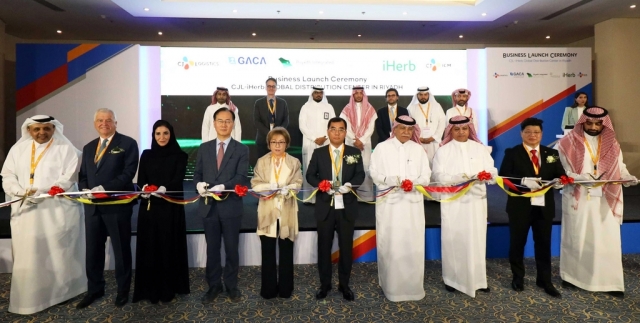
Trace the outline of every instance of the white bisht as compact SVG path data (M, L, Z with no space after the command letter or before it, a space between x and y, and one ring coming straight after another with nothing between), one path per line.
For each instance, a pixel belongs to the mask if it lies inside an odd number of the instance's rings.
M325 146L329 143L328 138L321 146L315 143L316 138L327 136L327 126L330 119L335 117L335 112L333 106L329 104L327 98L323 94L323 98L320 103L314 101L311 94L308 101L301 108L299 116L299 128L303 136L302 151L303 179L303 189L308 190L312 188L310 184L306 180L306 171L314 150L317 148ZM311 191L303 191L303 199L309 198ZM308 202L315 203L315 197Z
M409 114L417 123L421 130L420 138L425 138L433 137L435 140L428 144L421 144L428 154L430 163L431 163L442 139L444 131L447 125L447 121L443 109L430 92L429 87L418 88L418 93L423 92L430 93L429 99L425 104L421 104L418 99L416 94L407 108Z
M444 283L474 298L477 290L487 288L486 269L487 200L485 183L475 183L467 193L458 199L450 202L441 203L441 231L442 271ZM463 181L463 173L469 178L483 171L489 172L494 179L498 172L494 166L494 162L485 146L479 142L469 139L465 142L452 140L439 148L433 160L433 181L441 185L456 184ZM442 194L440 198L447 198L450 194Z
M52 198L28 199L21 207L19 202L11 205L11 228L13 259L9 312L21 314L32 314L69 299L87 291L85 268L85 230L82 204L58 197ZM33 140L26 129L30 124L41 123L33 120L46 120L48 116L36 116L26 120L22 127L22 137L10 150L1 172L3 180L2 184L8 198L12 199L19 195L23 195L28 188L37 189L37 195L48 192L52 186L58 186L65 190L77 191L78 162L80 153L63 135L63 126L56 120L47 120L56 126L55 132L52 138L53 142L39 144ZM34 144L36 159L46 148L48 143L52 143L35 168L33 186L29 183L32 148Z
M206 108L202 124L202 143L213 140L217 138L217 134L213 124L213 117L216 111L222 108L229 108L235 115L234 127L231 133L231 136L234 140L241 141L242 128L239 114L239 110L232 102L227 88L222 87L218 87L212 97L212 104ZM223 105L216 102L216 94L220 91L227 92L227 100Z
M376 234L378 273L379 283L386 297L392 302L418 300L424 298L425 226L424 200L422 194L416 191L407 192L399 189L384 197L376 205ZM410 179L414 185L428 185L431 173L426 152L420 144L410 140L402 144L397 138L393 137L383 142L378 144L372 155L370 168L371 176L379 191L383 190L391 186L400 185L401 180Z

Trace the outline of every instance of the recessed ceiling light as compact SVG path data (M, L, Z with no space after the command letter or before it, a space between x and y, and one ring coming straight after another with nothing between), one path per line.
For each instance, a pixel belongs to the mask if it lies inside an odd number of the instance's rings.
M407 12L403 12L403 15L407 15Z
M463 38L464 36L463 35L459 35L459 38Z
M323 14L323 11L319 11L319 14Z
M160 31L159 30L158 35L163 35L163 33L164 32Z
M256 33L252 33L252 36L256 36L257 34Z
M60 34L63 32L61 30L57 30L57 33Z
M632 9L636 8L636 7L635 3L634 5L631 5L630 8Z
M144 8L144 11L149 11L151 9L147 8Z
M361 34L356 35L359 37L361 37Z
M233 13L237 13L237 10L235 9L234 8Z
M550 39L552 37L550 36L546 36L546 39Z
M485 13L480 14L483 16L484 16L488 15Z

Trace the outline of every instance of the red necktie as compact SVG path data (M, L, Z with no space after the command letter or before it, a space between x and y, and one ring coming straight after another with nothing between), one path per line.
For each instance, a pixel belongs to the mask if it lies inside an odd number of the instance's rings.
M224 153L224 142L219 143L220 147L217 154L217 165L219 171L223 159Z
M534 149L533 149L529 152L531 152L531 157L532 163L534 164L534 168L536 171L536 175L538 172L539 164L539 160L536 153L538 152Z

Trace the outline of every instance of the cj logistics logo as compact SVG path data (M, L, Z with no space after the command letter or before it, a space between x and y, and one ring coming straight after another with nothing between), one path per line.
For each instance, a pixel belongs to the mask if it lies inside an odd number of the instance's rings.
M189 60L187 56L184 56L182 60L178 62L178 66L180 66L187 70L191 67L195 65L195 63L194 62Z
M219 66L219 63L216 61L194 61L190 60L187 56L183 56L182 60L177 63L177 65L181 67L185 70L189 70L190 68L199 67L203 67L207 66L212 67Z

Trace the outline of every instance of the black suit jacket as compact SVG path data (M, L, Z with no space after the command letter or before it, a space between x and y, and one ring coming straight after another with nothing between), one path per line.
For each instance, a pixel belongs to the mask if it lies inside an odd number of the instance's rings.
M310 160L306 175L307 182L314 187L317 187L322 180L332 180L333 169L333 165L329 151L330 145L315 149ZM365 175L360 149L345 145L342 167L342 183L350 183L353 185L362 185ZM318 191L315 206L315 215L318 220L323 221L327 216L331 208L332 196L326 193ZM346 216L349 221L353 223L358 214L357 198L351 193L344 195L343 199L344 203ZM358 155L358 163L350 164L346 163L345 158L352 155Z
M219 171L216 164L217 158L217 153L216 140L209 141L201 145L198 151L196 165L193 179L194 183L203 182L209 183L209 188L219 184L224 184L225 190L234 189L236 185L248 186L249 148L232 138L225 152ZM216 208L220 218L226 218L241 217L243 213L243 207L242 198L232 192L224 201L218 202L211 198L207 198L206 204L204 198L200 199L198 207L198 215L202 217L206 217L212 207Z
M389 115L388 109L388 105L387 105L377 111L377 118L375 122L375 126L378 139L378 143L382 142L390 138L391 126L391 121ZM397 107L397 116L405 115L409 115L408 109L398 106Z
M270 129L270 114L266 96L255 101L253 113L254 121L254 125L256 128L256 143L262 144L266 145L266 137ZM279 97L275 97L276 102L276 106L275 126L280 126L286 129L289 124L289 113L287 103L285 100Z
M108 146L98 167L94 162L96 150L100 143L100 138L96 138L83 147L83 152L79 177L79 189L91 189L101 185L107 191L130 191L134 190L133 179L137 171L138 165L139 152L137 142L132 138L116 132ZM120 205L97 206L93 205L85 204L85 215L93 215L97 210L103 213L114 213L130 211L132 206L137 202L133 202L128 204ZM116 152L122 150L122 152Z
M557 150L540 145L540 160L541 164L539 174L536 175L531 160L527 151L522 144L506 149L499 173L500 176L521 178L524 177L539 177L543 180L552 180L566 174L559 159L559 154ZM518 197L514 197L508 196L506 211L509 215L516 216L520 214L528 214L531 210L531 203L530 198ZM548 219L553 219L555 215L555 205L553 188L545 194L545 206L543 210L544 217ZM548 156L552 156L556 157L554 162L550 163L546 161ZM529 189L523 188L518 188L526 192Z

